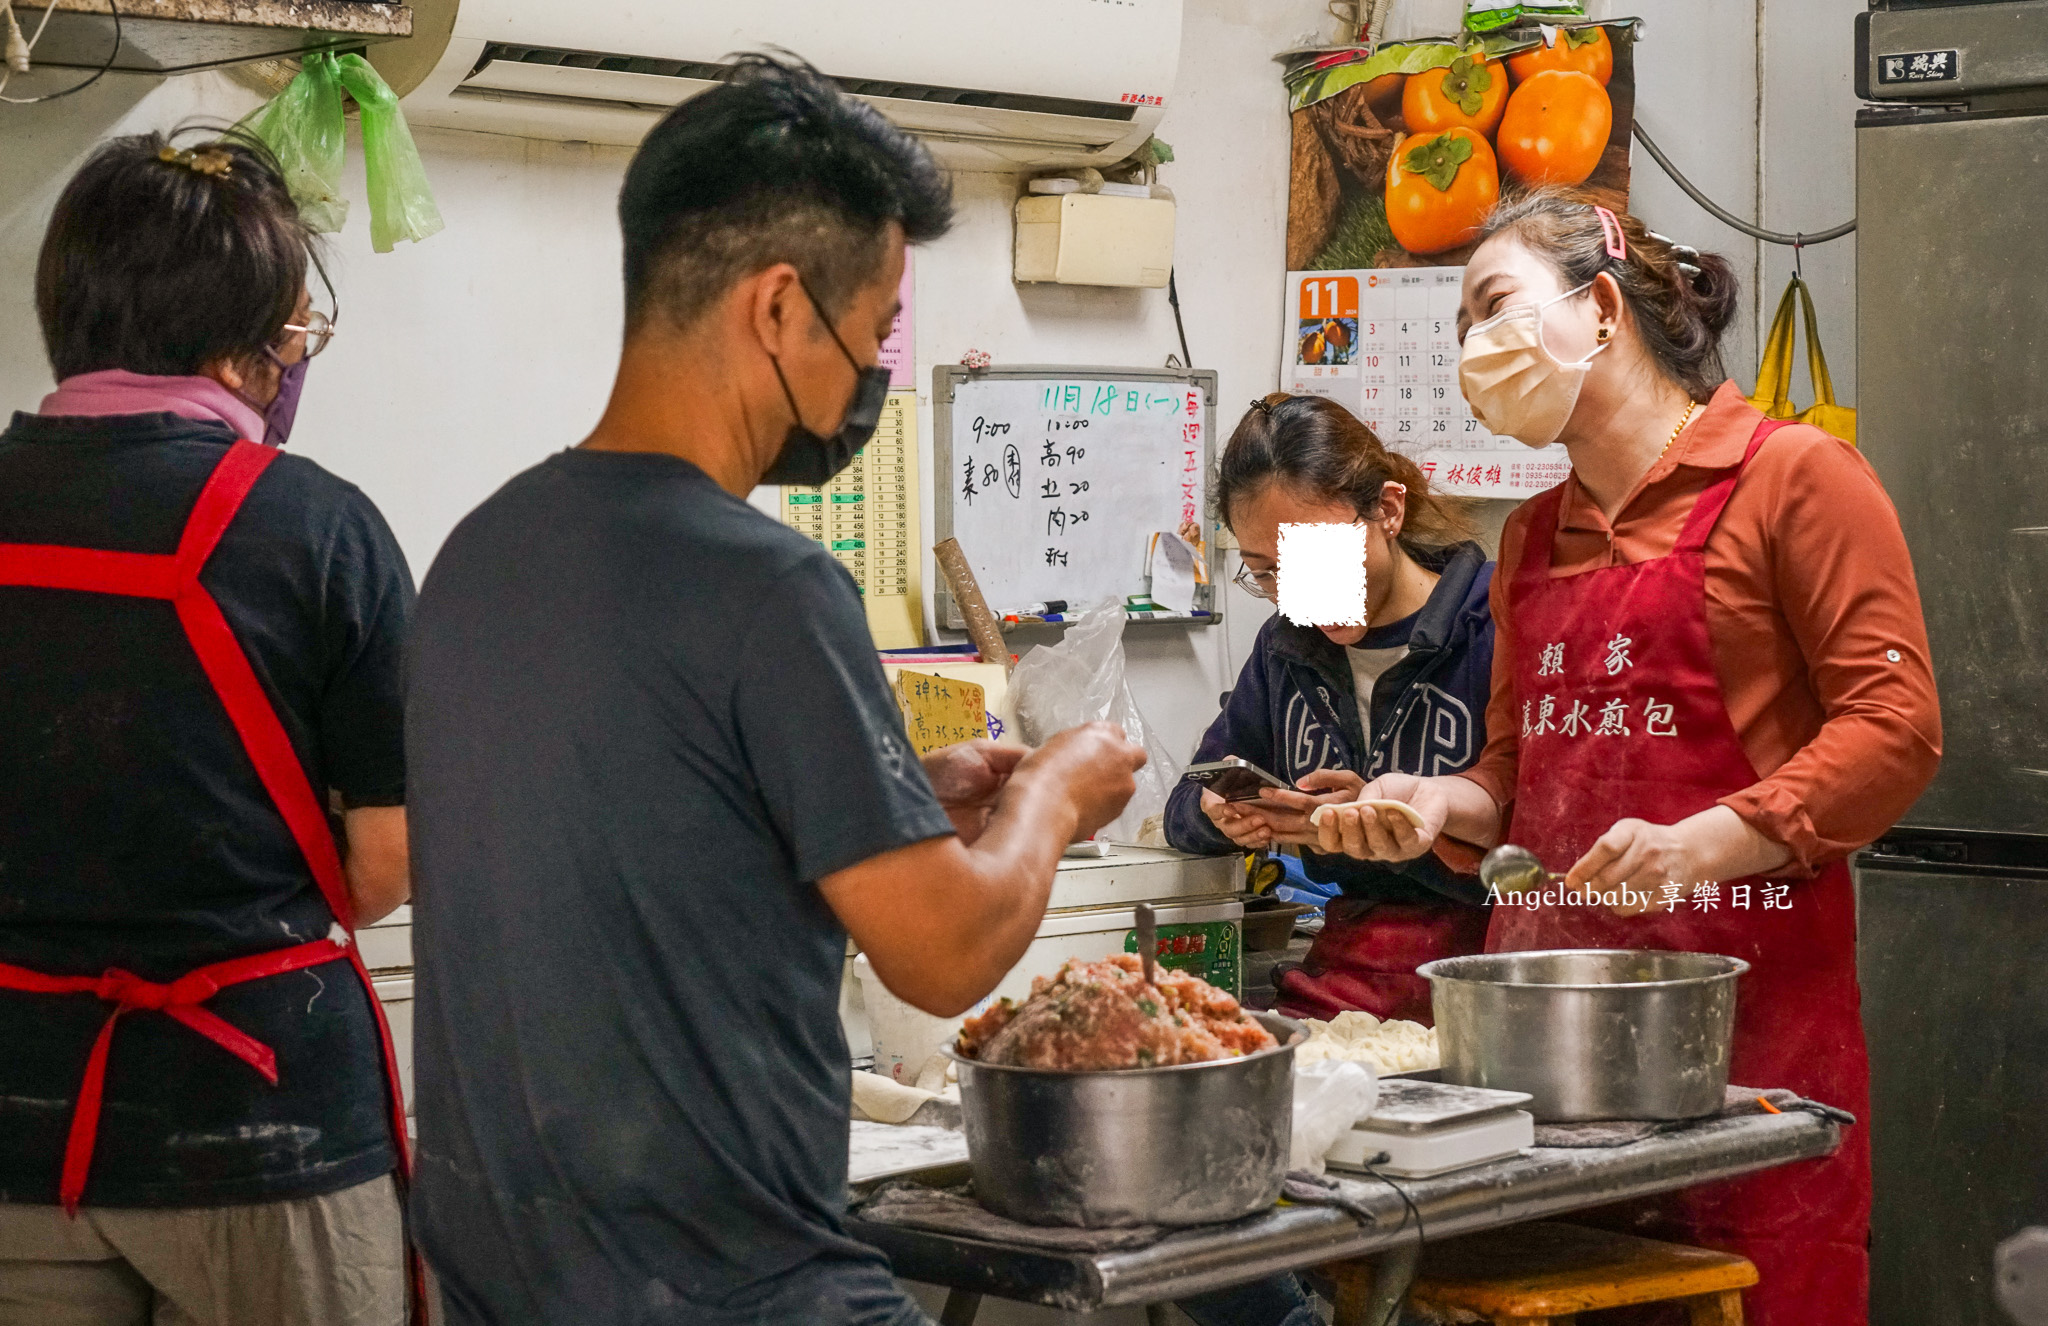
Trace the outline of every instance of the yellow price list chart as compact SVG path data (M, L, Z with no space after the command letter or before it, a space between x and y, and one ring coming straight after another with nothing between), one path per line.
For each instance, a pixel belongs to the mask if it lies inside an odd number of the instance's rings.
M889 393L874 437L847 468L826 485L818 487L783 486L781 508L783 522L826 547L850 571L863 597L871 633L878 650L918 647L923 645L915 392L908 390Z

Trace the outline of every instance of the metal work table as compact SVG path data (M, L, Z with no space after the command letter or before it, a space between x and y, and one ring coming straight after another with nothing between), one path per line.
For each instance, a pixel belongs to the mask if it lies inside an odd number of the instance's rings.
M950 1326L971 1322L981 1295L989 1294L1073 1311L1160 1303L1326 1262L1410 1249L1419 1234L1401 1199L1385 1181L1333 1171L1345 1194L1375 1214L1370 1226L1338 1208L1287 1205L1229 1224L1182 1231L1146 1248L1089 1254L1005 1245L850 1218L850 1232L887 1253L898 1276L952 1289L944 1320ZM1839 1145L1842 1128L1808 1112L1729 1117L1617 1148L1531 1149L1516 1157L1429 1179L1399 1181L1421 1214L1424 1235L1431 1240L1505 1226L1691 1186L1829 1154ZM910 1177L950 1184L964 1180L964 1165Z

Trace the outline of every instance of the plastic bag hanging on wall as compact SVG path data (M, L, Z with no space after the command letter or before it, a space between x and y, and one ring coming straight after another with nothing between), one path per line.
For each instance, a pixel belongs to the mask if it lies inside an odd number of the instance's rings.
M440 231L444 227L407 121L392 90L363 56L352 53L341 56L337 63L339 81L361 109L361 124L373 248L378 252L391 252L399 240L418 242Z
M345 125L341 87L331 55L317 53L307 56L300 72L280 93L243 123L275 153L288 187L305 223L317 233L337 233L345 226L349 202L341 196L341 173L345 149Z
M1854 446L1856 442L1856 411L1837 403L1828 366L1820 342L1817 316L1809 289L1797 273L1788 284L1775 315L1760 360L1756 391L1748 401L1770 418L1808 423ZM1803 307L1813 404L1802 411L1790 399L1798 314Z
M308 225L317 232L338 233L347 220L347 201L340 196L340 173L345 149L344 90L360 108L372 244L375 252L391 252L399 240L423 241L444 227L414 141L395 95L374 68L359 55L308 54L301 71L286 89L244 122L277 154L288 184Z

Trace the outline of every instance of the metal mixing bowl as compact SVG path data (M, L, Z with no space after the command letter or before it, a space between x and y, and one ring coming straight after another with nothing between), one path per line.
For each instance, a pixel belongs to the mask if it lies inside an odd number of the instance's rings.
M956 1055L975 1196L992 1212L1032 1224L1102 1227L1154 1224L1184 1226L1229 1220L1267 1208L1278 1199L1288 1166L1292 1111L1292 1062L1303 1028L1287 1018L1254 1012L1281 1045L1239 1058L1155 1068L1112 1071L1063 1071L988 1064Z
M1535 1097L1529 1108L1539 1121L1680 1120L1718 1113L1728 1081L1738 978L1750 965L1733 957L1654 950L1555 950L1475 955L1432 961L1417 970L1431 981L1444 1082L1525 1092Z

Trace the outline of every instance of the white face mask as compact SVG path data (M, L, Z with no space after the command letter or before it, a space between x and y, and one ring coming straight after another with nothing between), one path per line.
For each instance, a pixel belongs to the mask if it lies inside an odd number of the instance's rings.
M1534 449L1553 443L1570 419L1592 358L1608 347L1604 342L1582 360L1565 364L1550 353L1543 339L1542 309L1587 291L1591 282L1541 303L1517 305L1471 328L1465 337L1460 364L1460 386L1475 417L1494 434L1511 437Z

